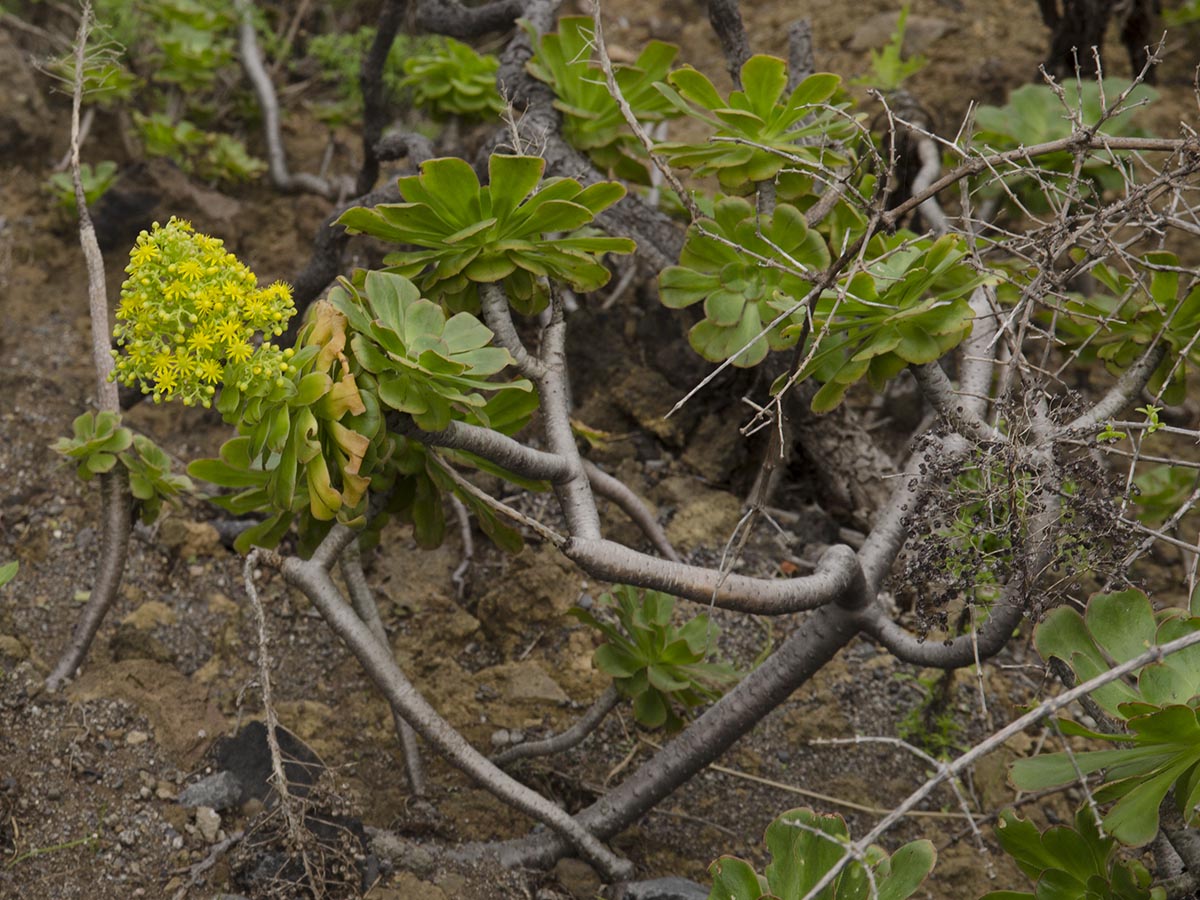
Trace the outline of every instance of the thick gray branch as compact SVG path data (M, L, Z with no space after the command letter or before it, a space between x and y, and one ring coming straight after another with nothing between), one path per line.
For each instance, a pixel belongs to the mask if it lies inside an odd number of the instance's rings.
M263 114L264 134L267 145L268 167L271 178L276 187L284 191L310 192L334 200L340 192L339 187L319 177L305 173L293 174L289 172L280 134L280 122L279 109L275 90L261 58L251 14L252 6L250 0L235 0L239 15L239 52L243 67L253 87Z
M392 649L372 591L366 579L357 542L351 542L343 553L340 563L354 610L369 629L377 641L390 653ZM393 706L392 711L394 724L400 741L410 788L413 794L418 797L424 796L426 792L424 769L416 733L404 718L400 710Z
M789 95L797 86L814 73L815 67L811 25L809 19L800 19L788 26L788 78L787 91Z
M923 394L940 416L944 419L960 434L982 443L1007 443L1008 439L979 416L964 400L955 389L939 363L935 362L910 367Z
M591 576L613 582L634 584L726 609L758 615L779 615L813 609L834 602L848 602L863 595L862 574L853 550L843 544L830 547L820 561L815 574L793 579L763 579L734 574L723 574L714 569L669 561L650 556L609 540L589 540L573 536L566 544L563 553Z
M473 453L523 477L560 483L572 477L571 468L566 459L556 454L534 449L496 431L462 422L453 421L443 431L424 431L411 424L411 420L401 415L388 415L388 426L390 430L427 445Z
M972 293L969 301L974 314L971 333L960 347L959 377L962 407L974 416L981 418L986 416L992 381L997 349L993 342L998 328L998 319L992 303L990 287L981 286Z
M711 26L725 56L728 69L735 88L741 89L740 75L743 64L751 57L752 53L740 13L738 0L707 0L708 14Z
M592 487L595 493L615 503L641 529L643 533L666 559L676 562L682 561L649 507L626 485L618 479L604 472L591 462L584 459L584 467Z
M470 39L492 32L505 30L512 27L517 19L523 15L524 7L521 0L498 0L473 7L467 6L457 0L422 0L417 7L417 23L422 30L461 39Z
M605 837L617 834L720 756L825 665L858 634L853 612L833 603L809 614L779 649L676 738L617 787L577 815L576 821L594 834ZM497 853L505 865L549 865L568 850L566 843L554 836L537 836L485 849Z
M568 750L576 746L595 730L608 714L620 701L620 696L615 686L610 685L588 709L581 718L565 731L547 739L519 744L493 757L493 762L498 766L505 767L518 760L555 754Z
M508 351L515 361L518 369L525 376L535 380L545 376L546 370L542 362L529 353L516 330L512 317L508 299L503 287L496 283L481 283L479 289L481 311L485 322L494 335L496 344Z
M314 562L290 557L282 561L281 570L288 583L302 590L318 609L329 625L347 645L392 706L399 709L410 724L450 762L503 801L557 831L590 862L609 877L627 877L633 871L630 863L617 857L559 807L502 772L476 750L428 704L395 663L394 659L344 600L324 568ZM336 541L339 532L348 530L338 525L330 535Z
M544 371L537 381L540 394L544 433L551 452L566 461L569 477L555 484L556 495L572 535L585 540L601 538L599 516L570 422L571 402L566 372L567 368L565 349L566 323L560 302L556 297L551 322L545 329L542 356Z
M115 599L121 584L131 530L132 505L127 472L119 463L112 471L100 476L100 490L104 513L104 518L97 572L90 596L77 621L71 639L45 683L49 691L56 691L82 664L89 648L104 618Z
M1146 385L1167 354L1166 347L1161 342L1148 349L1119 379L1100 401L1067 425L1058 436L1061 437L1074 432L1086 432L1098 427L1115 416L1132 403Z
M97 571L91 594L75 625L71 639L46 682L47 690L54 691L80 667L107 612L115 600L122 580L131 530L132 502L127 471L119 462L114 469L100 477L100 491L104 516ZM117 384L110 379L114 366L112 355L105 272L101 253L83 189L80 162L80 112L82 103L85 56L92 20L91 6L85 3L75 41L74 54L75 66L71 123L70 163L79 219L79 236L87 267L89 306L94 369L97 380L97 398L100 411L120 413Z

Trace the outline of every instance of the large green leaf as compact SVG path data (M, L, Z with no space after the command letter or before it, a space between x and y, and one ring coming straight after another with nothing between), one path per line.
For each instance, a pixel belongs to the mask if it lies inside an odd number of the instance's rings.
M802 900L836 866L848 857L850 838L844 821L840 816L819 814L806 807L786 811L768 826L765 840L772 860L765 869L765 877L758 876L750 865L733 857L722 857L709 868L715 884L708 900ZM906 845L890 856L879 847L871 847L861 860L852 859L817 896L818 900L906 900L918 890L935 865L936 853L930 841L916 841ZM872 870L869 878L865 866Z
M1163 888L1149 888L1150 876L1138 860L1121 860L1117 852L1117 842L1111 837L1101 837L1090 809L1086 807L1077 812L1074 827L1054 826L1040 833L1030 821L1020 819L1011 809L1004 811L996 828L996 835L1003 849L1036 885L1036 892L998 891L988 893L982 900L1125 900L1166 900Z

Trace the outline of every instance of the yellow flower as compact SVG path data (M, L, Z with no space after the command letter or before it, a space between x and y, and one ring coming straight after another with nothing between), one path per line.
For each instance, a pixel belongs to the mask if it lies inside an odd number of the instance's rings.
M215 339L206 328L198 328L192 332L189 341L189 346L194 350L201 352L205 352L211 350L215 343Z
M157 391L163 393L169 399L178 384L177 375L173 372L167 372L157 379Z
M206 382L212 384L221 380L223 372L223 368L219 363L212 359L206 359L200 362L197 368L197 372L200 378Z
M197 312L203 314L207 314L213 310L218 300L218 295L216 291L213 287L209 286L200 289L195 295L195 304Z
M253 349L249 343L241 342L232 345L228 347L226 355L232 361L238 363L245 362L253 354Z
M178 274L189 283L193 283L199 280L203 273L203 268L199 262L195 258L186 260L179 265L178 270Z
M180 280L173 280L163 291L164 296L169 300L176 301L183 297L187 297L188 289Z
M217 336L227 345L232 345L242 340L243 323L233 316L223 320L216 328Z
M171 353L165 351L161 351L154 356L152 363L152 370L155 380L161 381L166 376L174 371L176 364L175 360Z
M155 243L147 239L145 242L139 241L139 243L131 253L131 266L135 268L139 268L156 259L161 255L159 249Z

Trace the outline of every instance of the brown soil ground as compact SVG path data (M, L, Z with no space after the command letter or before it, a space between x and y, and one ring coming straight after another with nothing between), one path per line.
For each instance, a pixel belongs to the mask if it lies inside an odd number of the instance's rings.
M0 898L173 898L221 836L245 827L256 809L231 810L212 830L173 800L183 786L208 772L210 743L261 713L253 619L241 586L241 558L223 547L211 522L220 512L196 499L133 539L120 600L105 623L83 674L59 697L38 687L70 633L97 556L98 496L48 449L93 398L84 268L73 226L50 208L41 187L69 136L67 108L20 60L30 35L0 27L0 63L28 78L38 97L9 88L0 102L21 129L0 151L0 555L21 563L19 577L0 592ZM464 553L456 533L438 551L419 552L404 527L393 526L367 565L397 652L420 690L477 746L489 749L504 731L536 736L566 727L606 684L591 664L594 636L562 613L600 590L536 542L512 560L482 546L472 561L461 598L451 578ZM856 834L925 778L926 764L885 745L813 746L811 739L891 734L924 697L916 672L858 642L719 762L615 841L646 877L675 873L704 882L706 866L722 852L762 859L761 834L778 812L801 804L844 813ZM615 382L578 383L581 419L619 435L645 429L653 437L615 442L596 458L656 503L678 546L698 561L716 560L739 515L750 453L735 436L732 384L665 426L660 417L701 369L679 350L683 326L645 306L580 313L579 371L601 373L614 364L627 373ZM430 759L431 807L411 803L387 707L310 605L268 574L263 577L279 718L316 751L329 769L326 788L352 816L430 845L519 836L531 826L436 759ZM1047 40L1031 2L963 3L914 3L914 31L931 63L910 85L951 134L971 99L992 103L1033 75ZM263 185L219 193L156 164L145 175L160 219L176 213L221 238L264 280L292 277L302 266L327 205L316 198L280 196ZM595 897L600 883L586 867L568 862L547 873L458 866L408 853L369 895L380 900ZM643 733L623 711L571 755L525 769L529 782L575 809L650 754L660 735ZM928 835L940 848L938 868L919 896L957 900L1021 882L996 855L993 882L948 794L941 809L895 830L892 842ZM960 678L949 694L960 747L1004 721L1043 687L1036 657L1019 641L1001 669L985 668L986 717L972 679ZM672 0L654 12L623 0L606 11L617 53L653 36L682 44L681 59L713 72L724 68L699 4ZM888 37L870 18L894 8L885 0L825 5L810 10L818 66L850 77L866 70L866 51ZM142 404L127 419L183 461L214 454L229 431L213 414ZM966 785L980 809L995 810L1012 800L1003 765L1034 739L1025 736L981 763ZM762 52L780 52L793 4L745 4L751 40ZM316 166L327 136L298 106L289 110L285 135L294 167ZM1162 71L1172 116L1186 108L1192 59L1176 41ZM746 664L765 640L761 625L721 615L726 653ZM221 857L186 896L231 893L235 854ZM787 551L765 532L750 542L747 571L773 572ZM102 112L85 156L118 158L113 121ZM116 233L106 258L110 299L120 286L128 238ZM615 512L604 524L615 538L637 542L640 536ZM333 164L353 172L353 136L343 135ZM1063 816L1066 804L1050 799L1029 809ZM804 472L794 472L791 489L804 495ZM776 636L798 623L775 621Z

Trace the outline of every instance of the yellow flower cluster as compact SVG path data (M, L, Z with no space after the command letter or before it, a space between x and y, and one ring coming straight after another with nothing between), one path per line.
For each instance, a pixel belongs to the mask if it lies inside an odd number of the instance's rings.
M145 394L153 392L155 403L180 397L186 405L210 406L218 385L230 380L244 390L253 382L273 382L289 372L288 356L268 338L280 335L295 312L289 285L278 282L259 290L255 275L215 238L195 233L190 223L173 217L164 228L155 222L150 232L142 230L130 255L114 334L124 354L114 350L116 379L127 386L139 385ZM264 340L257 348L252 341L256 332L263 332Z

